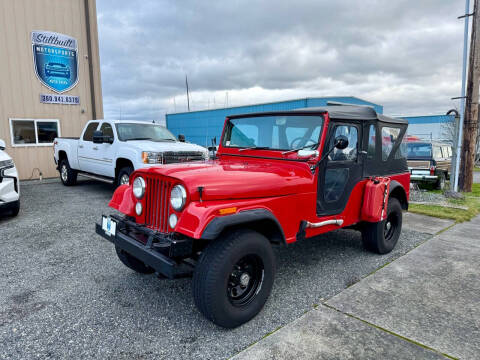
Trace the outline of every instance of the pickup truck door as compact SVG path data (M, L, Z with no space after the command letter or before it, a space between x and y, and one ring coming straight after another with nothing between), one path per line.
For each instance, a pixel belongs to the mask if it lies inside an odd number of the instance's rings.
M95 170L94 173L104 176L113 177L115 176L115 161L116 149L115 142L116 138L111 124L107 122L103 122L100 127L100 131L102 131L104 136L108 136L115 140L112 144L106 142L99 144L94 144L93 150L93 154Z
M93 143L93 135L94 131L98 129L99 122L90 122L87 126L82 136L78 142L78 151L77 153L79 166L79 170L91 173L95 173L96 166L94 156L96 150L93 149L98 145Z

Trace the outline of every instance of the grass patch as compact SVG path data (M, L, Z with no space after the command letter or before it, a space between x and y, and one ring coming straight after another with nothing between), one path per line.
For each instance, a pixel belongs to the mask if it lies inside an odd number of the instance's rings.
M474 172L480 172L480 167L474 167Z
M409 209L412 213L416 213L441 218L455 220L457 223L471 220L475 216L480 213L480 184L473 184L472 191L471 193L464 193L465 198L461 200L455 199L450 199L449 202L456 205L467 207L467 210L444 207L437 205L415 204L410 204Z

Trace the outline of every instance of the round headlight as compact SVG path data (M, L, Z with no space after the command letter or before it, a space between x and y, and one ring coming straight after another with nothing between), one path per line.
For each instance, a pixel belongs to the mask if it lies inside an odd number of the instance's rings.
M145 192L145 187L146 187L144 179L142 177L138 177L134 180L133 185L133 193L136 198L140 199L144 196Z
M172 188L170 199L171 206L172 206L174 210L178 211L182 210L185 205L186 201L186 197L187 197L185 188L181 185L177 185Z
M142 214L143 208L142 204L139 202L137 202L135 206L135 210L137 215L140 216Z
M174 229L177 223L177 219L178 220L176 215L175 214L171 214L169 218L169 222L170 228Z

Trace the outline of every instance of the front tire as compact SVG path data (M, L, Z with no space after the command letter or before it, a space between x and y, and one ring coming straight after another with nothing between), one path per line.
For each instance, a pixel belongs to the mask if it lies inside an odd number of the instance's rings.
M129 268L139 273L144 274L150 274L156 271L152 268L146 265L141 261L123 250L115 246L115 249L118 257L123 264Z
M16 200L18 201L15 201L10 210L10 216L15 217L19 214L20 208L20 200Z
M131 174L134 170L133 167L129 166L121 168L118 174L116 183L117 185L117 187L124 184L128 185L129 183L129 178Z
M402 224L402 209L399 200L396 198L389 198L388 202L387 215L385 220L375 223L365 223L362 232L362 241L365 248L370 251L380 254L385 254L392 251L398 241L401 232Z
M62 182L65 186L71 186L76 184L77 178L78 173L70 167L68 160L69 159L64 159L60 161L59 169L60 173L60 178Z
M202 254L197 264L193 278L193 294L195 303L200 312L208 319L217 325L227 328L234 328L250 320L261 311L272 289L275 271L275 260L270 241L262 235L252 230L234 230L211 243Z

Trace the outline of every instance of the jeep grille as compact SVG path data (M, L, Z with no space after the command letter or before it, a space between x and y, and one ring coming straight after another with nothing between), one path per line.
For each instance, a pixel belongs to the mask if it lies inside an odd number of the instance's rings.
M145 215L145 225L154 230L164 233L169 233L168 218L170 214L170 193L173 186L172 182L163 177L158 177L148 176L146 179L146 184Z

